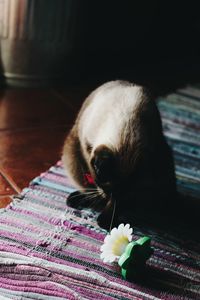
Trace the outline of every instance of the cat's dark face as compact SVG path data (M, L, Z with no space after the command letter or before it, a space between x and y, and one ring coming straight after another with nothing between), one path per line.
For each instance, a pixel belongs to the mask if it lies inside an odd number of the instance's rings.
M141 168L142 159L140 159L137 153L137 162L135 161L129 162L128 156L123 159L125 160L127 159L126 165L129 163L133 165L128 167L126 171L122 168L121 164L122 158L120 154L115 153L107 147L103 145L101 145L94 151L93 156L90 163L92 167L94 180L96 184L104 193L107 198L112 197L116 199L116 200L122 198L122 195L131 196L136 185L137 185L140 178ZM138 168L140 163L140 169ZM134 152L132 155L134 156Z
M103 190L105 194L109 196L113 191L114 185L115 185L117 168L117 161L116 157L112 151L107 147L104 145L100 145L100 146L96 148L94 152L90 162L93 172L94 180L97 186Z
M90 163L93 169L93 174L94 180L97 186L103 191L105 196L109 199L111 197L119 203L128 201L128 202L136 200L136 194L141 194L142 189L148 189L154 179L154 175L153 171L154 169L150 151L147 149L137 150L137 152L132 152L131 159L125 155L123 158L121 153L119 154L115 153L107 147L101 144L94 152ZM128 167L123 168L123 163Z

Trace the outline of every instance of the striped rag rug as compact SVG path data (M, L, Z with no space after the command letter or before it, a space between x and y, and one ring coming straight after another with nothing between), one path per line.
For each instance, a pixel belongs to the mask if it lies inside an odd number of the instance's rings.
M66 198L74 189L65 175L60 162L31 182L29 187L24 189L20 195L14 198L13 202L8 208L0 210L0 299L48 299L52 300L71 299L100 299L104 300L119 299L123 300L146 299L200 299L200 245L198 240L190 238L190 234L184 232L178 234L175 232L169 233L160 229L140 227L134 228L134 239L146 234L152 237L152 246L155 252L148 261L147 268L151 273L143 282L129 282L122 279L117 264L104 264L100 259L100 247L107 232L99 228L96 223L96 214L89 210L81 211L66 207ZM200 141L199 137L200 123L200 90L196 87L188 87L160 100L159 104L165 133L170 144L173 148L176 164L176 170L179 191L197 198L200 194Z

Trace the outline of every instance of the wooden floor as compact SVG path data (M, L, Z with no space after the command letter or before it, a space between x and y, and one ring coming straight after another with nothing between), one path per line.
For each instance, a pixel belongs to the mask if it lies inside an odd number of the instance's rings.
M69 129L72 125L76 114L84 98L93 88L92 86L88 87L73 87L62 89L50 89L46 90L30 89L14 89L0 90L0 208L5 207L12 199L12 195L19 193L22 189L28 185L31 180L42 172L46 170L60 159L64 139Z

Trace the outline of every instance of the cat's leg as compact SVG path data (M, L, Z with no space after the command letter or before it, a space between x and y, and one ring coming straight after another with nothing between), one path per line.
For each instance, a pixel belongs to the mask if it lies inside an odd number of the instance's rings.
M67 138L64 145L62 159L65 168L67 173L72 180L79 189L83 189L85 181L84 174L87 170L88 169L82 153L81 147L79 139L77 132L76 126L74 126L67 137Z
M99 195L96 193L88 192L90 193L79 191L75 191L68 196L67 201L67 205L73 208L79 209L80 210L86 208L91 208L97 211L101 211L106 204L106 199L104 199Z
M67 138L64 145L63 152L62 160L67 174L72 180L79 191L74 192L69 195L67 199L67 205L77 209L89 206L89 202L85 196L84 191L83 193L85 186L85 182L84 173L88 172L87 171L87 168L85 160L84 160L78 135L76 125L72 128L72 129Z
M109 200L106 205L99 215L97 219L97 222L99 226L107 230L108 230L119 225L121 223L119 219L118 218L119 214L113 201Z

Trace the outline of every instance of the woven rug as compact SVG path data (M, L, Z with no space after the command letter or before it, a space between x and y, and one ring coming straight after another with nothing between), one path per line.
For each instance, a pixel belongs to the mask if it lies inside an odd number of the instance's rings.
M134 228L134 239L146 234L152 237L152 245L154 253L148 262L147 269L149 274L143 282L129 282L122 279L117 264L104 264L100 259L100 247L104 239L106 232L98 227L96 223L96 215L90 210L79 211L66 207L66 198L74 189L65 175L60 162L30 183L19 196L15 197L13 202L8 208L0 210L0 299L49 299L53 300L70 299L123 299L200 299L200 243L190 238L190 233L184 231L171 233L157 229L141 227ZM200 89L190 87L186 89L180 90L164 99L160 99L159 106L162 116L165 134L174 151L178 188L183 193L200 199L200 139L198 139L200 127Z

